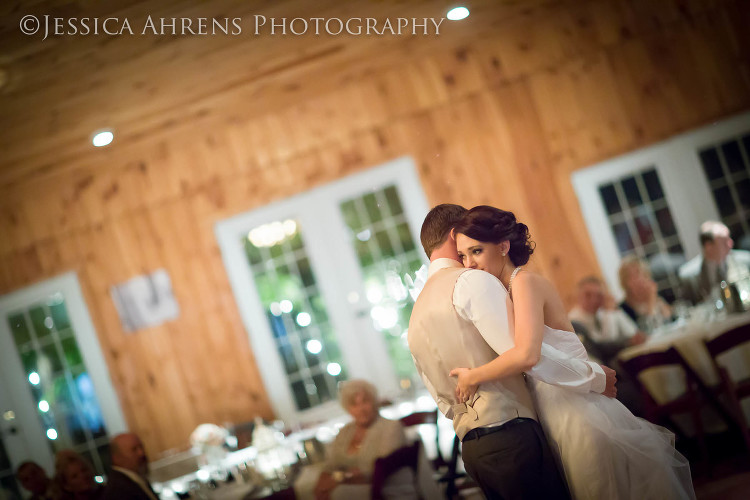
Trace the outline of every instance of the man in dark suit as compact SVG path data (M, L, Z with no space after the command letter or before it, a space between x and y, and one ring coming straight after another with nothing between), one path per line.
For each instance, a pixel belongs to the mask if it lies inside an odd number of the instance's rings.
M107 486L103 495L103 500L159 500L158 496L151 487L147 479L148 469L148 460L142 443L136 434L129 433L115 435L110 444L110 448L112 463L112 470L109 476Z
M694 303L698 303L710 298L714 288L723 281L733 282L750 273L750 252L743 250L733 250L734 242L726 225L715 221L707 221L701 225L699 235L702 249L702 253L679 268L679 275L683 288L683 297Z

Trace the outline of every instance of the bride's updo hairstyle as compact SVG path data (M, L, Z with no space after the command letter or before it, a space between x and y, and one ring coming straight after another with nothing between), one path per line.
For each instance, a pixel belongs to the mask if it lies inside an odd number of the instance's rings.
M480 205L470 209L454 227L455 233L460 233L480 242L497 244L506 240L510 242L509 256L514 266L520 266L526 264L534 250L535 244L531 241L528 228L525 224L517 222L515 215L511 212L484 205Z

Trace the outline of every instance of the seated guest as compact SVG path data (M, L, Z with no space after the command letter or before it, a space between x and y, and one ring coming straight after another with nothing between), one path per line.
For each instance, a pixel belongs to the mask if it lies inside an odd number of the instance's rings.
M733 250L734 242L726 225L715 221L708 221L701 224L699 236L701 245L701 254L681 266L678 272L683 288L683 297L696 304L712 297L713 289L723 281L733 282L742 277L750 274L750 252L743 250Z
M102 496L103 488L94 480L95 474L93 468L81 455L72 450L62 450L56 454L55 469L55 480L58 484L61 494L61 500L97 500Z
M363 380L353 380L344 383L340 392L340 400L343 407L352 416L353 421L343 427L329 448L327 461L315 487L315 496L316 500L338 499L369 498L371 477L376 459L387 455L407 444L403 427L400 422L386 419L379 415L377 393L373 385ZM389 497L389 491L399 498L416 498L416 491L413 486L413 477L408 469L404 469L395 473L388 482L383 492L385 497Z
M136 434L129 433L116 435L111 441L110 446L112 469L103 496L103 500L158 500L158 496L151 487L147 479L148 469L148 460L142 443Z
M637 324L640 329L647 333L652 333L655 329L672 320L672 308L658 294L657 286L652 277L647 264L636 256L630 256L623 259L618 272L620 284L625 293L625 299L620 305L621 309Z
M617 390L617 399L637 416L643 416L643 402L639 391L631 379L630 381L618 363L617 356L620 351L628 347L641 344L646 341L646 336L623 310L617 307L613 297L606 292L603 282L594 275L581 279L577 286L576 306L569 311L569 318L587 350L589 355L615 370L618 376Z
M623 310L616 307L615 301L605 290L604 285L600 279L592 276L581 279L577 285L576 306L569 311L569 318L576 326L581 325L585 331L576 333L582 333L589 345L595 346L598 352L594 353L606 365L622 348L643 343L646 338L643 332L639 331L637 325L627 316Z
M16 477L21 486L32 494L29 500L56 500L55 490L53 482L47 475L43 468L36 463L31 461L26 461L19 465L16 472Z

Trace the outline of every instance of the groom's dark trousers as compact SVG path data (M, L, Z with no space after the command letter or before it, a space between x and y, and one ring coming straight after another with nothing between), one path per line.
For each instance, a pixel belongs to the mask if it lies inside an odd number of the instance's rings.
M466 471L479 484L488 500L540 499L549 500L555 499L570 500L570 495L557 467L551 451L539 423L531 419L516 418L498 427L484 427L471 430L465 436L462 442L462 455Z

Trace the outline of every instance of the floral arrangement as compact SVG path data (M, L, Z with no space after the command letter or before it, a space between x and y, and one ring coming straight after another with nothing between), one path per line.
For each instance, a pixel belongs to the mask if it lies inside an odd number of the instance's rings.
M222 427L212 424L200 424L191 434L190 441L193 446L204 448L209 447L222 447L229 435L228 431Z

